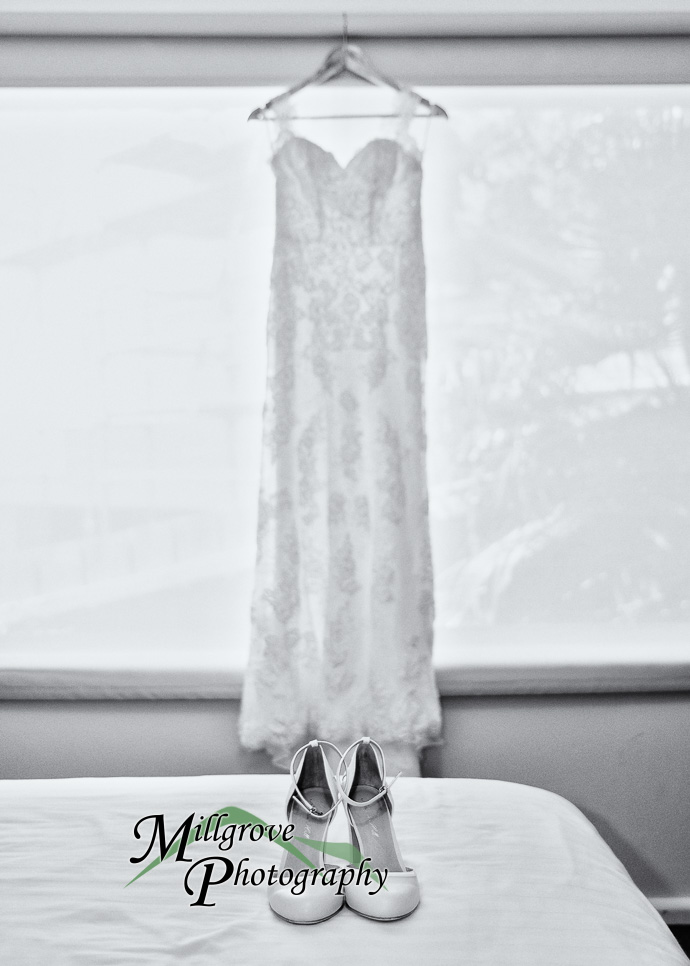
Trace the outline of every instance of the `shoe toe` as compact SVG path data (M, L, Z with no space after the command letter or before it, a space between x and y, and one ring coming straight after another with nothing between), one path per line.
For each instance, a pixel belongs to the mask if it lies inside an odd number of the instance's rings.
M327 887L316 885L307 887L303 893L295 894L289 886L283 887L278 886L269 891L269 905L276 914L293 923L315 923L329 918L339 911L344 902L344 896L336 894Z
M414 911L420 900L419 882L413 870L401 873L389 873L385 881L384 887L376 891L378 883L369 883L351 884L345 887L345 898L348 905L355 911L362 915L373 919L390 920L402 918Z

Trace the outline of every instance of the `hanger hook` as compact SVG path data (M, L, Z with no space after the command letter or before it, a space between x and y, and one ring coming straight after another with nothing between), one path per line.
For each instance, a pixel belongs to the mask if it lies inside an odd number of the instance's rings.
M343 20L342 33L342 48L344 53L347 46L349 37L348 36L348 17L346 12L343 12L342 15Z

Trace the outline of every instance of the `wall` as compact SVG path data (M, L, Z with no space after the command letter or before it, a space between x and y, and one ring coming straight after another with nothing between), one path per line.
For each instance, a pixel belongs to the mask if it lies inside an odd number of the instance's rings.
M647 895L671 900L660 904L670 909L668 921L686 921L690 911L690 796L690 694L661 692L650 694L548 695L444 697L444 745L429 749L421 765L424 775L499 779L547 788L574 802L591 820ZM264 755L239 750L236 740L238 701L227 700L174 700L166 701L5 701L0 703L0 778L142 775L180 775L276 771Z
M690 908L690 754L690 693L500 696L447 698L444 709L445 745L429 751L423 767L426 775L499 779L547 788L575 803L594 824L644 892L651 897L671 897L675 914L668 916L669 921L685 921Z

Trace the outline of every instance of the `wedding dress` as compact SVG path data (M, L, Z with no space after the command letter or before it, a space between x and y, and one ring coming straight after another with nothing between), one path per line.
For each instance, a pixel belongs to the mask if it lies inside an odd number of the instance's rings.
M256 572L252 606L252 641L240 716L240 737L246 748L266 748L277 763L284 763L295 748L314 736L346 744L365 733L382 742L401 742L417 750L435 740L440 732L440 708L431 663L434 608L426 478L423 386L426 352L425 279L420 202L422 177L421 154L409 135L410 103L405 101L396 138L371 139L344 167L323 147L294 133L286 117L271 163L276 179L276 228L268 325L268 372L264 419Z

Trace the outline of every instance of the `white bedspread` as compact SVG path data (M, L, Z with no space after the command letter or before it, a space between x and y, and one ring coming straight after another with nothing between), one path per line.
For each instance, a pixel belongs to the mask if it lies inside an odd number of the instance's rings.
M213 908L192 907L182 883L189 864L168 860L128 887L124 884L143 868L128 861L144 849L132 836L135 822L146 815L164 813L168 834L193 811L199 819L224 806L239 806L269 822L282 822L287 777L246 775L179 778L68 779L0 782L0 960L4 966L129 966L252 964L415 964L542 966L645 966L688 963L666 926L590 823L572 804L542 789L494 781L442 779L399 779L394 789L396 828L405 859L419 871L423 902L410 918L389 924L365 920L346 908L330 921L312 926L295 926L281 920L268 909L265 887L219 885L208 892ZM196 843L188 853L195 861L209 855L250 856L253 868L279 862L282 850L265 840L220 853L212 843ZM345 840L343 824L331 830L331 840Z

